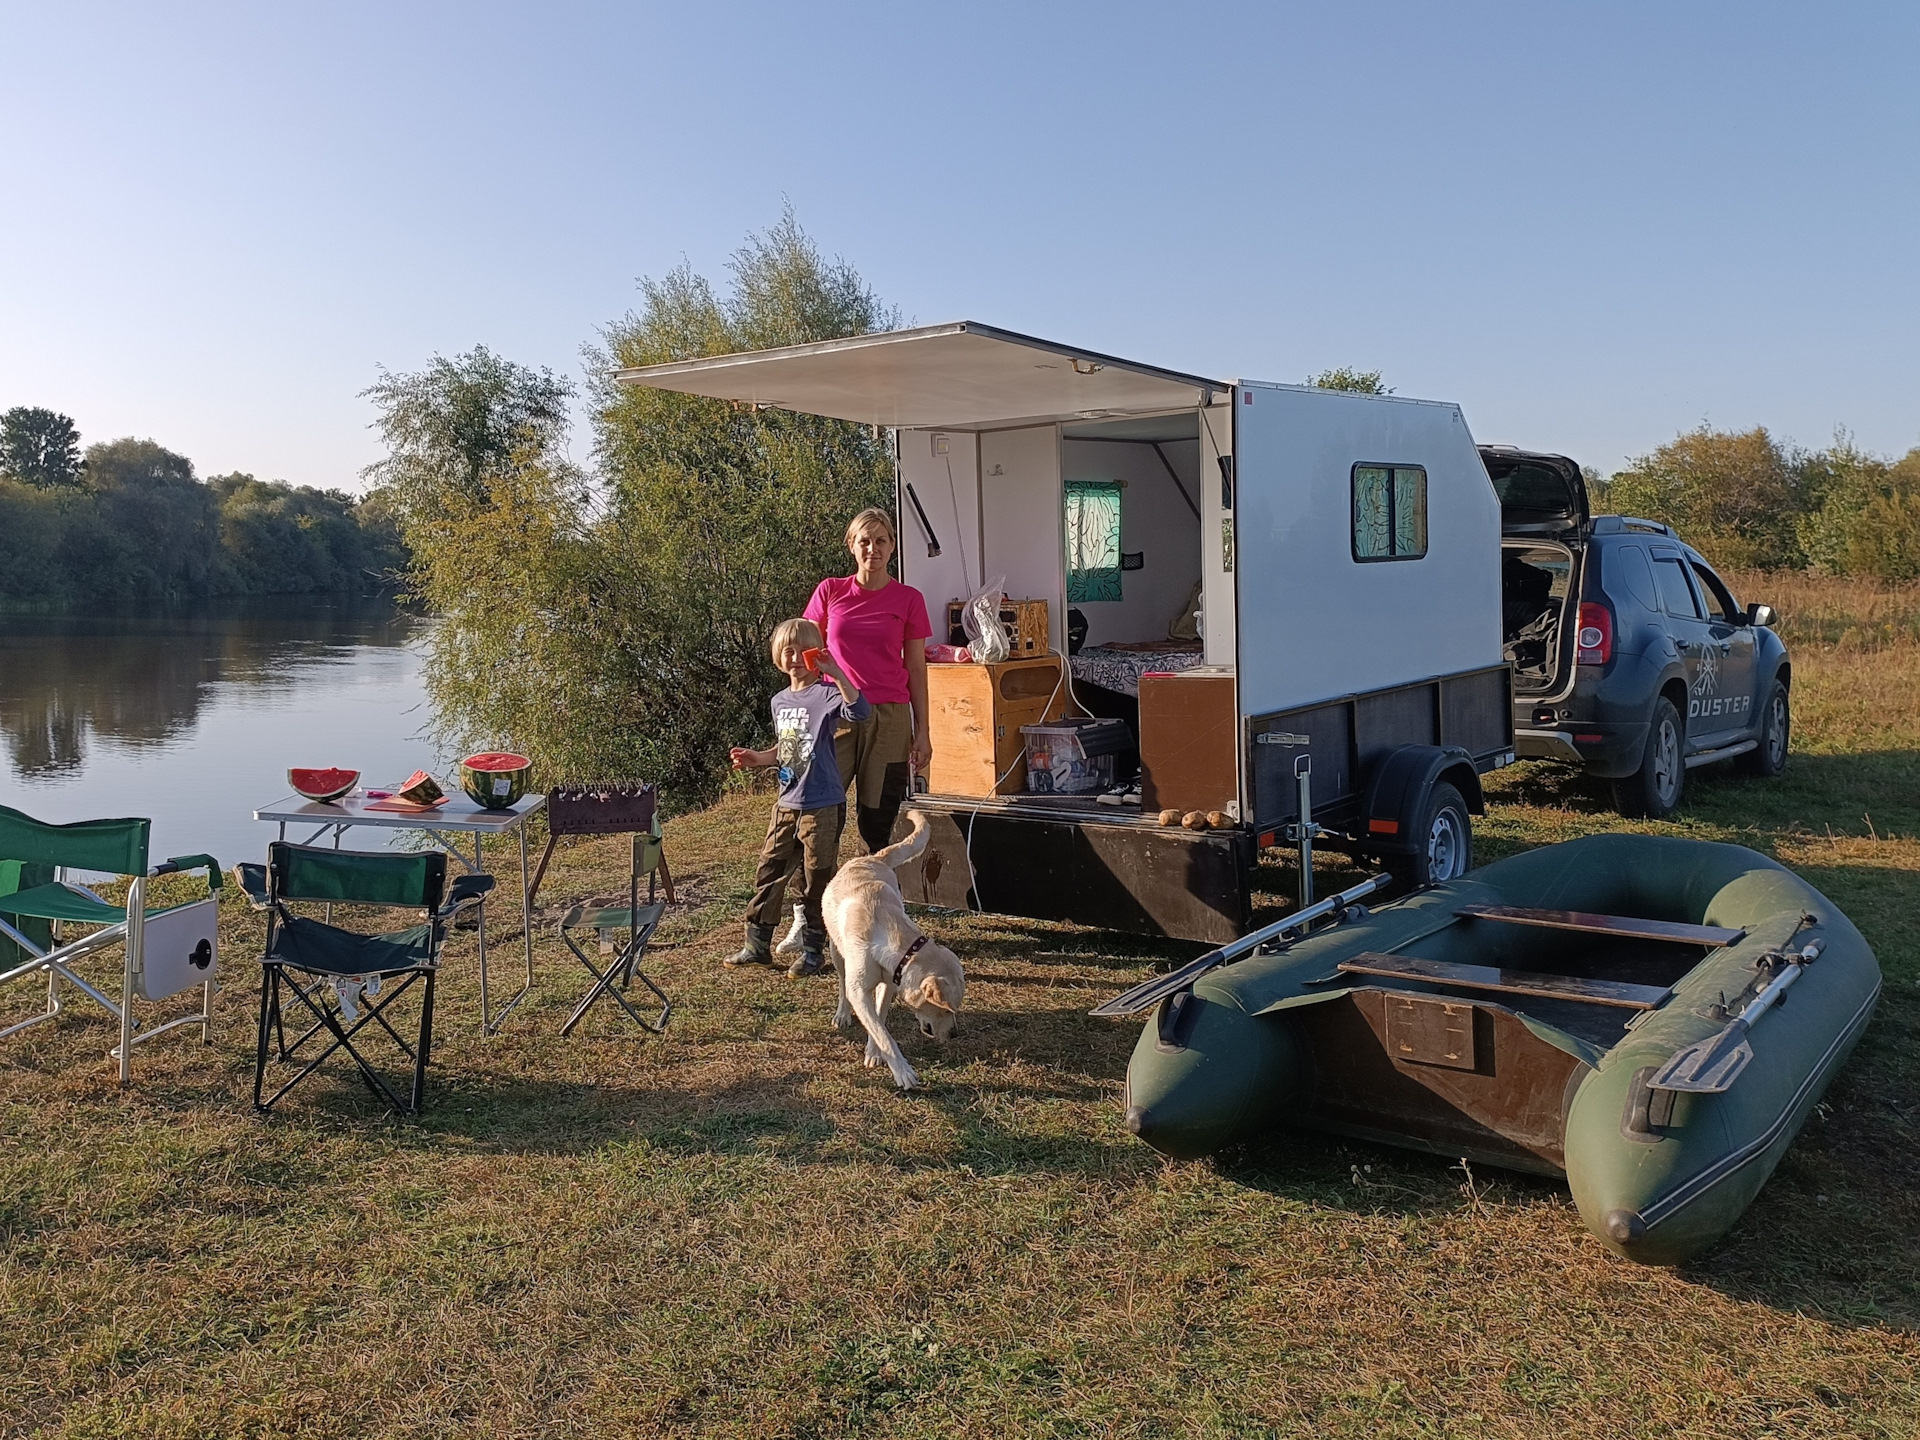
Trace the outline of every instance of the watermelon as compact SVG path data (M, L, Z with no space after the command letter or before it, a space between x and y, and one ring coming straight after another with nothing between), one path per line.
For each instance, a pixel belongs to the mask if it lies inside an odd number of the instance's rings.
M339 799L352 790L359 780L360 772L355 769L330 768L291 768L287 773L292 788L300 795L314 801L329 802Z
M532 761L522 755L505 752L483 752L468 757L459 764L458 772L461 783L469 797L485 809L504 809L510 807L526 794Z
M394 797L408 803L425 807L437 804L445 799L445 793L431 774L423 770L416 770L394 790Z

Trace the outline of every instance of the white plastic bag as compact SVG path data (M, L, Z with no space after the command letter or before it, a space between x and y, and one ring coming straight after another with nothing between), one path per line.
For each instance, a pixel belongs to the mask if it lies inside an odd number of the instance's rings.
M970 596L962 612L962 626L968 638L968 649L973 660L980 663L995 663L1006 660L1011 652L1011 639L998 614L1005 591L1005 575L996 575Z

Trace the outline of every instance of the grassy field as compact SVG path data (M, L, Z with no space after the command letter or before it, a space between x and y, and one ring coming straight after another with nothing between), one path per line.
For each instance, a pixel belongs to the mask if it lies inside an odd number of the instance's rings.
M81 1436L799 1435L1835 1436L1920 1434L1920 1214L1915 1039L1920 1020L1920 592L1768 578L1743 588L1780 606L1795 657L1796 754L1781 782L1696 771L1675 824L1629 826L1564 770L1530 764L1501 773L1479 837L1482 860L1598 829L1636 828L1750 844L1796 867L1843 907L1875 943L1888 979L1880 1014L1823 1107L1730 1240L1683 1271L1646 1270L1614 1259L1585 1233L1562 1186L1410 1154L1294 1134L1211 1163L1168 1164L1124 1134L1117 1101L1136 1026L1090 1020L1086 1007L1193 948L984 917L932 916L929 926L969 960L969 1014L951 1048L904 1040L929 1088L898 1097L831 1025L832 983L724 972L767 802L746 794L670 824L668 846L682 889L651 966L679 1007L663 1040L617 1031L606 1008L569 1040L556 1031L586 975L542 932L539 989L498 1038L479 1038L471 936L449 952L428 1114L415 1122L386 1119L347 1078L311 1081L265 1123L250 1113L253 916L231 909L217 1043L158 1040L123 1093L103 1058L110 1027L84 1014L0 1044L0 1433ZM562 851L542 898L552 904L609 889L624 860L617 840Z

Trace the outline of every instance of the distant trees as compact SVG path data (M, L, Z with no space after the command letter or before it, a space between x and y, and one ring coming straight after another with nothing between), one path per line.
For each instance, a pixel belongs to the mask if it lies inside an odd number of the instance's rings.
M7 412L4 424L29 417L6 432L9 473L0 479L0 603L67 607L175 600L212 595L367 589L405 564L405 552L389 510L339 492L259 482L244 474L198 482L191 460L150 440L124 439L93 445L77 458L78 435L63 415L23 407ZM16 433L30 438L21 450L39 469L22 464L11 447Z
M1664 521L1719 562L1744 568L1803 569L1900 581L1920 578L1920 447L1898 461L1862 453L1844 433L1825 451L1807 451L1780 442L1763 427L1739 432L1717 431L1703 424L1636 460L1594 488L1594 507Z
M1389 394L1394 392L1383 385L1383 371L1359 371L1345 366L1321 372L1308 378L1308 383L1324 389L1374 395Z
M642 284L643 308L610 325L589 357L598 484L593 484L565 457L564 382L477 351L373 387L390 455L369 474L387 486L415 558L414 590L438 615L428 687L450 739L470 745L511 744L537 756L549 776L636 775L667 782L678 805L713 794L730 744L766 731L766 698L779 683L764 649L773 623L798 613L818 579L850 565L840 538L852 513L890 496L891 454L887 439L859 425L614 384L610 369L862 334L899 323L848 264L823 258L790 213L735 252L725 295L687 266Z
M40 488L65 487L77 483L81 466L78 431L69 417L41 407L15 407L0 415L0 476Z

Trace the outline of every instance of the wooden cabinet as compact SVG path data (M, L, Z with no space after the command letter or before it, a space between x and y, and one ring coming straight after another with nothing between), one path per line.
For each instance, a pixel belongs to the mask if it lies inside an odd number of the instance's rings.
M1142 777L1142 811L1147 813L1170 808L1185 811L1226 810L1238 797L1238 715L1234 674L1224 670L1206 669L1142 676L1139 686L1139 742Z
M1049 656L991 664L932 664L928 665L929 730L933 753L928 775L929 790L936 794L984 796L1025 792L1024 740L1019 727L1057 718L1067 709L1059 656Z

